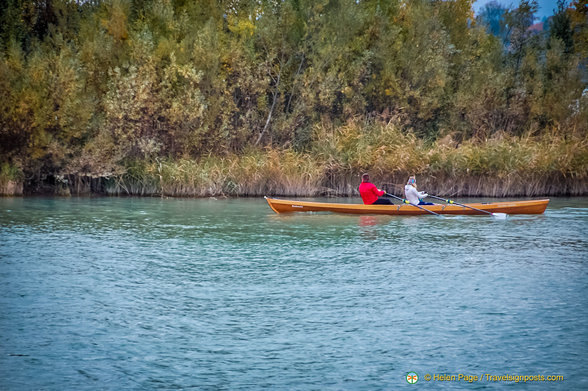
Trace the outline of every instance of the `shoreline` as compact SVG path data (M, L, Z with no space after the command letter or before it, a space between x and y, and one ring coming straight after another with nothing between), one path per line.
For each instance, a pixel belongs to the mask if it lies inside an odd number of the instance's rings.
M194 187L184 183L184 189L178 188L174 191L159 187L155 180L148 183L130 183L120 179L115 181L111 178L93 178L94 183L99 185L102 190L98 191L75 185L67 186L63 184L53 185L42 184L40 191L23 191L24 183L19 183L8 188L21 190L17 192L0 191L0 197L116 197L179 198L254 198L266 196L309 198L317 197L332 198L345 198L360 197L356 187L349 180L343 180L338 187L319 186L307 188L305 192L295 188L288 188L287 184L265 183L256 189L240 192L235 189L226 189L226 184L218 184L212 188L210 186ZM498 179L491 179L480 177L461 178L456 180L438 181L433 178L421 177L419 188L431 194L439 194L446 197L503 198L522 197L526 198L549 197L588 197L588 183L565 179L557 186L549 186L546 180L540 180L536 183L505 183ZM376 186L396 195L403 194L403 185L393 180L375 182ZM240 184L231 183L231 185L239 188Z
M214 200L218 201L223 200L248 200L259 199L263 200L265 196L202 196L194 197L172 196L150 195L116 195L98 194L95 193L91 194L68 195L68 196L53 194L2 195L0 195L0 200L19 199L106 199L110 198L115 199L158 199L171 200L175 199L180 200ZM537 195L539 196L506 196L502 197L480 196L447 196L458 203L460 199L500 200L511 201L515 200L566 199L588 199L588 195L568 195L546 196ZM267 197L284 200L288 199L299 200L314 200L318 199L333 200L341 199L356 200L361 204L361 198L359 195L347 196L292 196L287 198L283 196L266 195ZM442 201L430 199L434 204L444 204ZM400 193L394 195L401 197Z
M233 196L260 196L269 195L287 197L356 196L362 173L369 172L375 185L389 192L402 192L409 175L416 175L420 189L433 194L444 194L448 196L508 197L561 196L588 196L588 138L528 137L497 137L484 142L466 141L458 143L449 138L426 143L392 126L367 127L353 126L330 134L308 151L299 151L292 148L265 147L197 158L181 157L148 156L111 162L108 170L95 171L66 164L40 170L24 169L22 163L3 164L0 174L0 194L7 195L53 194L62 196L88 194L188 197Z

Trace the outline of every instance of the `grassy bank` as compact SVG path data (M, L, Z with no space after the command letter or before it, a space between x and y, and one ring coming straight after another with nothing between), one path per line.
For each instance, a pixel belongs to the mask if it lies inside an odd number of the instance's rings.
M336 127L317 126L313 129L312 140L313 147L305 151L270 148L249 149L239 154L212 155L198 159L173 159L157 158L128 161L120 165L117 176L99 177L56 173L51 182L40 187L58 195L71 195L92 193L116 195L191 197L226 196L356 196L361 174L369 171L375 184L397 194L403 194L403 186L408 176L415 173L418 177L419 187L431 193L449 196L489 196L493 197L528 196L588 195L588 135L565 136L553 134L534 137L530 135L516 136L498 135L486 140L457 142L450 134L434 142L428 143L408 132L399 130L394 124L349 122L346 126ZM18 195L23 193L23 173L15 166L3 164L0 171L0 192L5 195Z
M106 189L107 194L152 195L159 194L167 196L190 197L223 196L258 196L268 194L276 194L292 196L304 196L320 194L327 190L321 187L323 171L319 163L308 155L286 150L265 149L254 151L238 156L208 157L197 161L184 159L176 161L162 160L135 162L130 166L126 174L110 179Z
M292 150L263 149L247 151L240 155L212 156L197 160L166 160L136 161L128 165L126 173L108 181L105 192L112 194L177 196L181 197L278 195L283 196L356 195L361 173L370 171L373 182L401 195L407 176L414 173L418 176L420 187L432 193L456 196L533 196L588 195L588 138L545 136L535 138L528 135L519 137L500 135L483 142L466 141L458 144L449 136L429 144L409 133L403 133L391 124L365 126L352 123L336 129L317 127L314 131L314 148L303 153Z

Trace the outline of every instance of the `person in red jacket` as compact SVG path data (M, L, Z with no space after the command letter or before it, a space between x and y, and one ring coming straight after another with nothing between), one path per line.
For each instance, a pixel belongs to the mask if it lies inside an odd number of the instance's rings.
M359 187L359 191L364 204L368 205L385 204L393 204L389 199L381 197L386 193L382 190L379 190L375 185L370 182L369 174L366 173L362 175L362 182Z

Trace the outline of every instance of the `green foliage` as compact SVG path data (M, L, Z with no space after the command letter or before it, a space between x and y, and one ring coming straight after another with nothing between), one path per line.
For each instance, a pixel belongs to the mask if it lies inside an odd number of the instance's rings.
M22 190L23 177L23 173L21 169L15 165L7 163L0 163L0 195L5 195L9 196L18 195L22 195L23 189Z
M15 182L18 181L22 181L23 177L23 173L17 166L6 163L2 163L0 166L0 185L4 186L7 182L11 181Z

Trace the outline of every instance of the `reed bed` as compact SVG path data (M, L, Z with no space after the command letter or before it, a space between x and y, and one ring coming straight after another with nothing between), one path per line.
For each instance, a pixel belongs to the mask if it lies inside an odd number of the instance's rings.
M588 137L562 137L558 135L545 135L539 138L526 135L519 137L496 134L493 138L481 141L471 140L457 144L450 135L429 144L408 132L402 132L400 126L390 123L363 124L353 122L337 130L317 129L319 144L314 155L328 162L330 176L326 181L335 185L334 193L345 195L355 195L361 172L370 172L373 182L401 195L408 175L417 174L420 187L434 194L503 197L509 196L588 195Z
M276 148L252 149L239 155L209 156L196 160L191 159L140 161L129 164L125 174L109 180L106 190L108 194L153 195L184 197L234 196L261 196L265 195L288 196L356 196L362 172L369 172L374 183L400 195L408 175L417 174L420 188L434 194L450 196L489 196L493 197L526 196L588 195L588 138L552 136L533 137L529 135L517 137L498 134L489 140L457 142L449 135L436 141L428 143L392 123L367 123L353 121L338 128L319 126L314 129L312 148L305 152Z
M311 196L321 193L322 169L318 163L308 155L289 150L266 149L250 151L243 155L237 155L217 157L210 156L199 160L182 159L177 161L169 160L135 163L132 171L117 178L107 190L111 194L146 195L156 195L180 197L235 196L257 196L275 194L294 196Z

